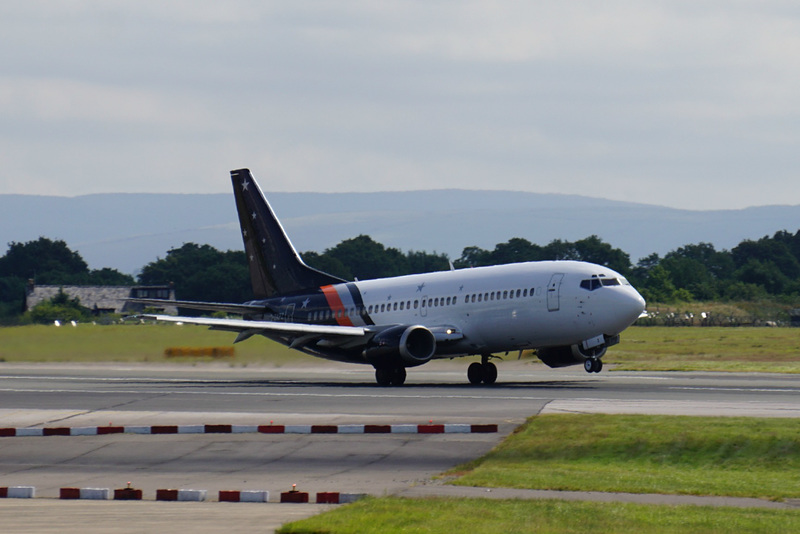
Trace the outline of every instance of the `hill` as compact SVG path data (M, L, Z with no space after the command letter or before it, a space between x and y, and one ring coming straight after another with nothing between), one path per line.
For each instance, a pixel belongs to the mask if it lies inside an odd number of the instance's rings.
M477 246L489 249L516 236L544 245L554 239L576 240L595 234L608 243L629 253L633 262L652 253L662 254L689 243L709 242L719 249L735 247L743 239L756 239L783 229L794 233L800 226L800 206L766 206L737 210L693 211L580 196L497 191L438 190L385 193L276 193L267 195L298 251L322 251L344 240L363 233L386 245L401 249L443 252L457 259L465 246ZM70 248L79 252L92 268L112 267L131 274L171 249L187 242L206 243L223 250L242 248L232 195L162 194L99 194L74 197L0 195L0 243L25 242L43 236L66 241Z

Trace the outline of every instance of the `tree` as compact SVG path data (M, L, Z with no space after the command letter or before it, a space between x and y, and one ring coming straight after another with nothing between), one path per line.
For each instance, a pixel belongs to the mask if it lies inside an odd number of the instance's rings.
M70 250L64 241L41 238L25 243L12 242L6 254L0 258L0 317L5 322L12 321L24 312L25 288L28 280L33 279L37 284L50 285L131 285L135 282L132 277L110 268L89 271L87 264L78 253Z
M109 268L104 268L97 270L93 270L89 272L87 282L88 285L102 286L130 286L135 284L135 281L133 277L129 275L121 273L118 270Z
M62 322L71 321L80 321L87 320L91 317L91 313L89 309L82 306L78 298L71 298L61 289L58 294L52 298L44 301L35 306L28 314L32 322L43 324L47 324L52 323L57 320Z
M574 243L573 247L579 260L606 266L626 276L631 270L630 256L620 249L613 248L610 244L604 242L595 234Z
M428 253L420 251L410 251L406 254L408 269L408 274L412 274L423 273L446 270L450 269L450 262L448 257L444 254Z
M542 247L538 246L523 238L513 238L505 243L497 244L490 255L491 265L497 265L540 260L545 258Z
M334 247L325 251L324 255L341 263L351 275L350 279L369 279L401 275L409 273L408 259L401 251L395 248L388 248L366 235L360 235L354 238L342 241Z
M232 251L222 252L209 245L199 245L192 243L187 243L179 248L168 250L166 258L159 259L144 266L138 278L139 283L145 285L164 285L174 281L178 298L184 300L193 300L227 302L244 302L253 298L247 259L244 251Z
M790 280L773 261L769 260L750 259L746 264L736 271L736 279L746 284L750 284L761 287L769 293L775 295L781 294L788 287Z
M353 280L353 275L349 270L341 261L326 254L320 254L316 252L310 251L301 254L304 263L318 270L346 280Z
M78 253L69 249L64 241L58 240L54 241L41 236L38 240L23 243L11 242L5 256L0 259L0 277L11 276L23 279L35 279L38 284L72 284L79 283L88 276L88 266Z
M476 267L490 265L490 252L477 246L471 246L463 249L461 256L454 262L455 268L463 268Z

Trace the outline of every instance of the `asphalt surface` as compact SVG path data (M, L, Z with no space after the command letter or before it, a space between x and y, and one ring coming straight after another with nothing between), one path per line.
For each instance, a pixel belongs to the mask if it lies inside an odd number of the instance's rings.
M0 438L0 486L36 485L38 500L0 500L0 519L6 531L84 531L110 531L122 524L127 532L186 528L197 523L196 532L224 529L232 532L251 530L254 521L267 531L290 519L319 512L320 505L278 505L279 494L294 485L313 494L319 491L404 495L454 492L429 481L440 472L487 452L526 418L537 413L656 413L774 417L800 417L800 376L759 374L687 373L586 373L580 368L553 370L521 361L500 362L498 383L490 387L468 385L464 365L440 361L410 371L405 387L378 388L370 369L323 362L318 366L302 368L236 367L221 365L173 366L103 365L0 365L0 427L211 424L497 423L499 434L375 435L131 435ZM56 499L60 487L124 487L129 480L151 500L160 488L206 489L211 500L220 489L258 489L271 491L270 504L64 502Z

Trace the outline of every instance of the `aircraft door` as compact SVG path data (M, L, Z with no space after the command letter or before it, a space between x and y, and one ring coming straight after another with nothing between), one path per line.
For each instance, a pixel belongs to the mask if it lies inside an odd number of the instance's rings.
M547 301L548 311L558 311L560 308L560 288L564 275L563 273L554 273L552 276L548 285L547 292Z

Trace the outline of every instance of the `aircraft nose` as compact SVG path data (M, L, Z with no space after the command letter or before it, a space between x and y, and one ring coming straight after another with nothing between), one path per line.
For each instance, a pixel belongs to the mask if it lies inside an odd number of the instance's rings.
M644 299L638 291L632 287L628 287L623 302L620 307L624 314L629 320L629 325L634 323L646 309L646 303Z

